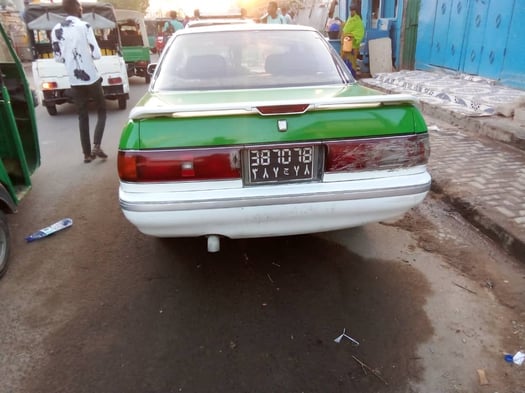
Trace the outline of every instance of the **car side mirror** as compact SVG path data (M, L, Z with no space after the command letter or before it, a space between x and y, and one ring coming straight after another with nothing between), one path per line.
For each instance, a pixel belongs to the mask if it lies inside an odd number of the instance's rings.
M147 71L148 75L152 76L154 73L156 69L157 65L157 63L150 63L147 67Z

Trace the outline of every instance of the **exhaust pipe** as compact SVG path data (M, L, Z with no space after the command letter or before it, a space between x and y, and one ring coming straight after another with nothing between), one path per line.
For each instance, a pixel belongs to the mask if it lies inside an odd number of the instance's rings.
M208 235L207 238L207 251L211 253L219 252L220 250L220 240L219 236L215 235Z

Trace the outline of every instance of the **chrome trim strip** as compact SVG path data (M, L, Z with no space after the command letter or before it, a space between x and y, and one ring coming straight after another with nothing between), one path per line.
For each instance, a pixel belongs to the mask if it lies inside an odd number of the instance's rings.
M316 203L342 201L388 197L394 197L416 195L430 191L431 181L424 184L415 185L404 187L395 187L372 190L325 192L306 194L307 193L282 196L260 196L252 197L216 199L210 199L198 201L193 200L157 202L127 202L120 199L119 202L122 209L127 211L144 212L180 211L191 210L219 209L238 208L261 206L280 205L304 203Z

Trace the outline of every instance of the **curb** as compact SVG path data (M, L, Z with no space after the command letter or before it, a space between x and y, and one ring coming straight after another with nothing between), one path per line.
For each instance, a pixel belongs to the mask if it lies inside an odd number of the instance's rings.
M490 210L473 204L467 199L449 192L433 179L431 189L435 192L442 195L445 202L456 209L466 220L499 245L507 253L520 261L525 262L525 239L521 239L512 229L500 224L502 220L492 216ZM426 115L435 117L450 124L457 126L475 136L484 137L502 142L525 151L525 130L520 130L518 125L512 124L512 120L501 117L497 119L469 117L434 105L422 103L421 110Z
M505 143L522 150L525 150L525 127L522 127L510 119L502 117L493 118L485 117L474 117L465 115L435 106L424 102L420 102L420 108L423 113L460 127L464 130L472 134L482 136ZM391 93L396 93L392 91L382 90Z
M431 186L431 190L442 197L444 202L451 206L460 213L462 217L488 237L495 242L507 253L519 261L524 262L525 248L525 241L508 229L497 223L497 220L492 218L487 212L473 205L466 199L452 195L440 186L433 178Z
M508 254L520 261L525 263L525 239L521 239L509 226L505 226L497 222L505 222L500 218L494 217L490 210L481 206L471 203L467 198L455 195L433 177L431 185L431 190L442 197L444 201L460 213L462 217L496 243ZM422 113L461 128L474 136L484 137L501 142L525 151L525 128L516 123L512 120L504 117L491 118L487 117L474 117L465 115L434 105L420 101L419 107ZM397 92L389 89L367 84L366 82L358 81L363 86L395 95Z

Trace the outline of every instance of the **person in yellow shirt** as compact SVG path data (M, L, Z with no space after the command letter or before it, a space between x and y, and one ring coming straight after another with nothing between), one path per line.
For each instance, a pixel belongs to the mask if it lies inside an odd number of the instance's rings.
M346 22L345 22L341 36L341 55L346 64L349 66L354 77L356 77L357 63L357 58L359 54L359 46L363 40L365 31L364 29L364 25L360 16L357 12L358 8L356 4L352 3L349 8L350 14ZM352 41L352 49L349 51L344 51L344 42L346 37Z

